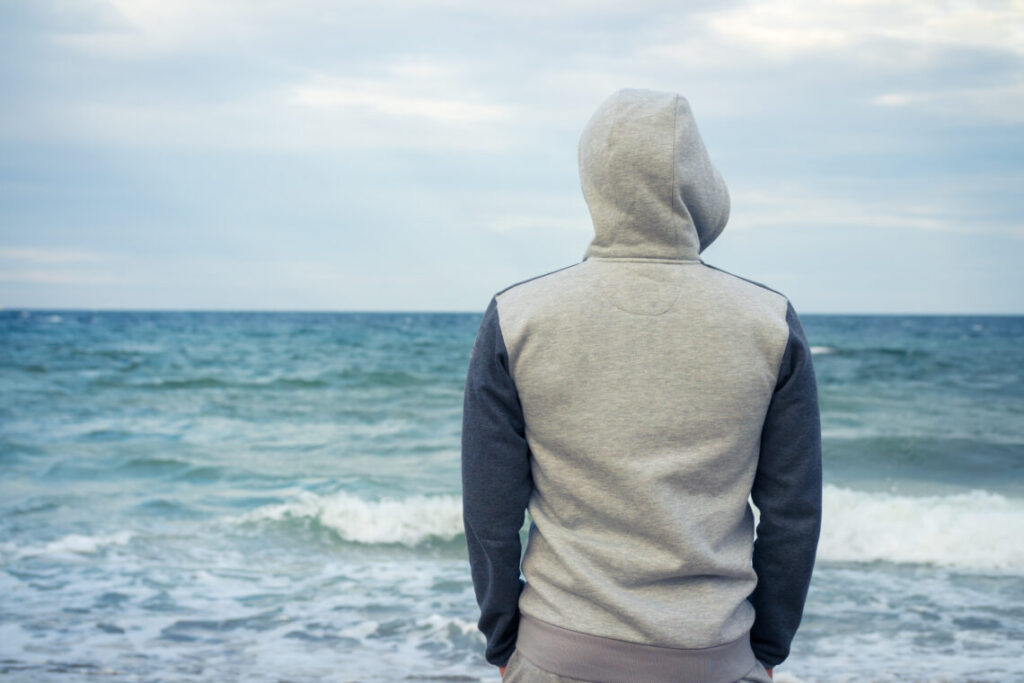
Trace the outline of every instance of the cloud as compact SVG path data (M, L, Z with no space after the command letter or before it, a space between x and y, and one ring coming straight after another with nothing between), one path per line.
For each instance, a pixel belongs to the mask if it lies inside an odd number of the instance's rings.
M542 3L415 1L376 3L287 2L99 0L82 4L92 11L73 31L58 10L40 11L53 25L39 33L36 51L44 58L25 77L25 89L0 116L0 137L25 140L102 141L109 144L234 149L391 149L507 152L531 144L540 131L574 128L600 98L623 84L686 90L701 114L739 116L754 110L789 111L810 98L874 102L884 109L920 105L923 113L977 124L1019 122L1022 115L1022 13L1006 2L940 6L924 0L896 4L867 0L822 3L811 0L752 0L736 4L648 2L591 4L568 0ZM963 66L952 79L932 76L958 59L958 50L999 62L1000 77L981 83ZM73 64L73 72L61 79L58 64ZM893 74L901 74L899 89L892 89Z
M170 106L161 103L88 101L71 103L55 117L51 111L45 132L38 124L41 119L13 121L14 134L23 140L87 141L119 146L265 151L286 150L372 149L389 150L499 151L515 144L512 134L499 126L509 115L503 105L449 97L435 97L405 94L394 84L386 81L314 79L300 84L273 89L223 102L176 103Z
M455 124L501 120L509 116L509 107L485 102L476 102L454 94L450 97L439 97L426 94L415 94L415 90L431 92L435 90L426 81L448 80L452 77L449 70L434 64L401 64L390 68L391 73L399 77L397 81L320 78L294 87L292 101L300 105L320 109L354 109L385 116L407 119L421 118L436 122ZM408 83L411 79L416 85Z
M592 228L577 184L575 146L582 126L599 101L621 86L680 91L690 99L709 149L734 191L733 229L794 227L795 240L822 224L847 237L863 230L900 230L906 241L969 241L975 235L1001 236L1000 244L1020 245L1022 205L1016 188L1024 181L1024 45L1020 2L935 3L917 0L893 4L876 0L601 1L335 0L179 0L17 0L0 4L0 76L8 95L0 112L0 217L0 267L7 281L63 282L74 299L74 283L123 275L144 286L110 286L110 291L133 301L217 297L219 302L307 300L350 290L349 306L373 295L375 306L400 308L414 295L425 309L434 301L474 300L501 277L548 269L564 258L577 258ZM250 285L264 275L271 278L258 297ZM420 266L415 286L402 278ZM137 259L117 256L126 247L139 254ZM913 264L917 251L893 259Z
M88 261L100 261L106 259L107 255L92 251L76 250L59 248L5 247L0 247L0 260L50 264L58 264Z
M935 90L891 92L878 95L870 100L872 104L894 108L915 108L932 115L954 120L970 120L977 124L992 123L1004 125L1015 125L1024 124L1024 78L1015 82L996 84L984 87L948 88Z
M553 231L563 231L589 235L593 228L589 222L581 218L551 216L547 214L514 214L497 216L487 223L487 227L492 231L501 233L528 230Z
M1024 72L1024 12L1013 2L935 3L924 0L896 3L879 0L847 0L823 3L812 0L752 0L725 7L714 6L691 14L671 14L660 26L648 32L649 43L637 45L634 62L661 79L683 81L710 113L733 116L755 109L759 111L793 110L805 102L865 100L886 107L920 104L920 116L975 125L1015 123L1022 121Z
M922 95L903 92L896 93L886 93L875 97L871 99L872 104L890 107L901 107L921 100Z
M83 285L112 284L126 281L123 275L114 267L112 255L95 251L44 247L0 247L0 281L12 283L33 283L51 285Z
M921 201L910 195L856 200L833 196L811 196L798 189L777 187L771 190L737 191L733 192L733 209L729 226L730 230L772 227L813 228L824 226L835 226L886 229L904 229L973 235L994 235L1024 240L1024 220L1003 219L967 212L952 203L938 203L934 199Z
M900 47L899 51L883 52L881 56L895 59L918 55L927 58L929 51L950 46L997 50L1024 55L1024 42L1019 38L1024 21L1018 2L937 3L926 0L894 3L883 0L851 0L824 3L813 0L755 0L708 15L705 20L713 35L726 41L745 45L770 58L789 60L810 54L837 53L853 59L873 61L878 55L857 48L886 41Z
M30 283L50 285L63 285L80 286L106 284L129 283L127 279L110 272L89 272L74 270L23 269L23 270L0 271L0 281L14 283Z

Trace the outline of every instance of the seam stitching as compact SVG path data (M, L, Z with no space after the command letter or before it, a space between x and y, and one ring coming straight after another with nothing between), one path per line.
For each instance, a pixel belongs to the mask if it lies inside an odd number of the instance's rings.
M670 188L670 205L673 218L677 217L676 210L676 190L677 178L676 174L677 168L676 160L677 156L678 124L678 113L680 96L676 95L673 112L673 148L672 156L670 160L672 168L672 182ZM676 240L675 246L677 255L682 253L682 232L679 228L675 230Z
M661 257L629 256L591 256L586 260L611 261L640 262L660 262L683 265L700 265L703 263L698 259L669 258Z
M579 261L533 277L511 284L495 293L494 296L497 297L518 286L562 271L581 264L585 261Z

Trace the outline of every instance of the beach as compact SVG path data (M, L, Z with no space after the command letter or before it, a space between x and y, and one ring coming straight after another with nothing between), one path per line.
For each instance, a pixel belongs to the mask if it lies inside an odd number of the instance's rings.
M332 313L40 311L0 310L0 567L0 675L11 681L86 681L101 677L143 681L498 681L497 670L485 662L462 530L459 454L463 382L481 313ZM822 412L825 490L822 536L804 618L789 659L777 669L777 681L1024 681L1024 361L1024 317L806 315L801 316L814 355Z

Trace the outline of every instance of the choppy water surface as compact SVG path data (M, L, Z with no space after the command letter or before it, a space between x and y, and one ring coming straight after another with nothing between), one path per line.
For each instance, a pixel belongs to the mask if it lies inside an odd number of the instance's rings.
M70 681L117 675L124 680L210 681L280 681L498 680L484 660L461 528L459 449L463 380L480 314L96 312L0 311L0 673L12 681ZM777 681L1024 681L1024 425L1024 318L804 316L803 322L814 349L822 402L826 477L824 532L804 623Z

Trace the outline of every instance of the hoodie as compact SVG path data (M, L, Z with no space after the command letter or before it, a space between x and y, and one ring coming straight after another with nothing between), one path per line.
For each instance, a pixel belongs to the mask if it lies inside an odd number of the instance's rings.
M758 662L771 668L784 660L801 619L820 529L822 483L819 408L810 349L796 312L784 294L706 264L699 255L724 229L731 209L728 188L707 154L687 99L674 93L624 88L603 101L584 128L578 147L579 174L595 233L579 262L511 285L490 297L471 352L465 385L462 432L463 515L470 566L489 663L504 666L514 650L550 673L591 681L737 681ZM526 510L530 520L525 554L519 540ZM756 538L751 499L760 512Z

